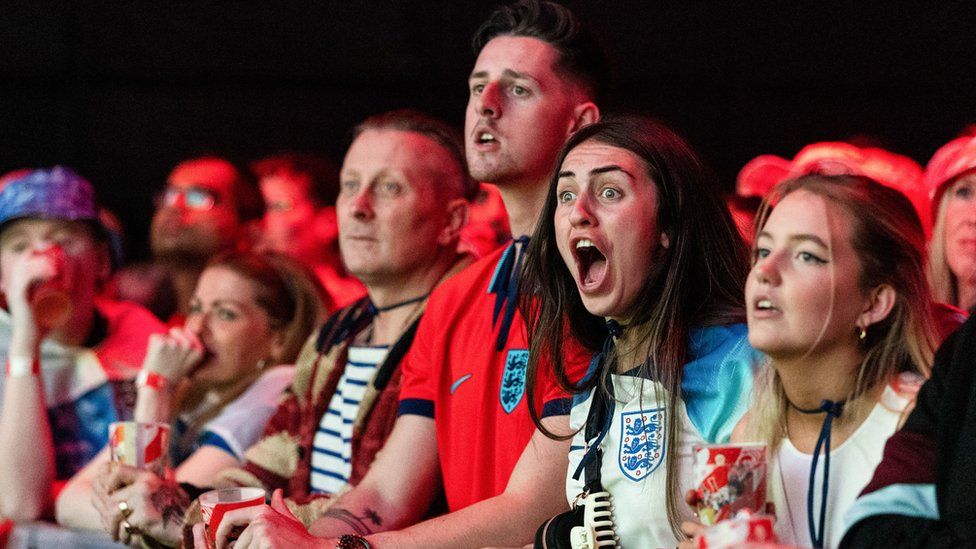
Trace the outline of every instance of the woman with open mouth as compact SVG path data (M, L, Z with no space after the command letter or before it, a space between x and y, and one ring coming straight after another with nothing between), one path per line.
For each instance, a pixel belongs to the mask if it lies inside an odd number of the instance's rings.
M171 424L169 455L176 481L207 487L219 471L244 464L244 452L259 439L284 390L292 383L293 364L303 344L322 319L324 291L309 270L294 261L277 254L231 253L214 258L203 271L194 292L185 325L151 338L140 378L134 420L141 422L159 422ZM183 513L189 502L183 494L148 471L116 471L126 466L110 463L105 451L74 478L58 498L58 520L66 526L92 530L102 527L123 543L158 542L168 546L179 545ZM158 480L132 485L133 475L152 476ZM144 494L145 485L155 488Z
M810 175L782 183L767 198L760 211L754 248L753 266L745 287L750 344L770 358L770 365L759 379L754 405L732 438L767 442L769 450L768 493L777 513L776 532L781 543L805 547L838 547L843 534L846 511L871 478L888 437L894 434L931 365L937 337L932 318L933 307L925 276L924 233L917 215L907 197L866 177Z
M747 250L711 179L690 146L668 129L646 118L628 117L603 121L581 129L563 146L540 223L531 242L523 283L538 293L523 304L529 322L532 345L528 379L553 374L569 389L578 392L570 416L573 435L567 478L568 502L599 507L601 513L609 513L608 502L613 504L613 527L597 527L598 541L617 541L627 547L675 546L681 537L680 520L692 518L680 495L691 486L692 445L726 441L747 407L757 357L747 343L742 291L748 267ZM585 380L568 380L560 355L573 337L595 354ZM551 520L540 528L536 546L557 529ZM554 372L537 371L545 356L553 357Z

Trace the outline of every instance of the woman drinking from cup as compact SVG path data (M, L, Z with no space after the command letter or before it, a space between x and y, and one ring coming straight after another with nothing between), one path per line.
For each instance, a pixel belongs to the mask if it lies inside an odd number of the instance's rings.
M321 287L306 270L284 256L243 253L219 256L203 271L194 293L185 326L151 339L140 379L135 418L139 423L170 422L170 456L176 480L205 487L219 470L243 464L243 451L257 441L283 390L291 383L292 367L279 365L293 363L306 339L322 318ZM186 497L160 482L149 494L128 486L135 474L152 475L117 464L105 464L109 457L105 453L96 465L90 465L76 477L58 500L58 521L71 527L94 528L102 521L114 538L129 542L135 533L167 543L177 542ZM171 523L176 527L172 533L165 528ZM95 506L90 505L94 484Z
M648 119L631 117L608 120L580 129L563 147L541 221L532 240L523 283L539 294L523 304L530 319L532 345L528 379L531 384L538 376L555 375L565 387L579 392L569 417L574 435L569 457L567 495L570 502L598 505L606 513L606 491L615 508L613 520L621 545L633 547L675 546L680 536L679 520L690 515L678 496L691 486L692 445L726 441L747 407L753 379L754 354L746 342L742 290L747 270L747 249L708 174L690 147L668 129ZM572 337L596 354L586 378L576 386L567 377L561 355ZM540 371L540 357L553 357L554 372ZM550 520L537 537L545 537ZM598 530L598 536L615 534Z
M758 218L752 270L745 286L750 344L770 357L770 365L757 382L756 402L732 438L766 442L770 450L769 493L777 515L776 531L781 542L795 546L836 547L843 532L843 514L870 479L886 441L895 431L922 378L930 368L936 340L930 296L924 269L924 234L917 214L905 196L866 177L812 175L781 183L766 200Z

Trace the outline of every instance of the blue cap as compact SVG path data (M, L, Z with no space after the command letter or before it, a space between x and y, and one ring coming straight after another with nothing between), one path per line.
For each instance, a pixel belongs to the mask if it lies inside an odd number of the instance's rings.
M49 169L38 169L30 171L27 175L9 182L0 191L0 231L6 223L20 218L31 217L77 221L91 221L98 222L99 217L93 189L90 183L72 170L61 166L56 166Z
M120 266L124 257L122 247L122 235L108 228L101 220L92 185L85 179L71 169L60 166L32 170L25 175L9 182L0 189L0 232L11 221L28 217L73 221L90 221L102 231L109 245L113 268Z

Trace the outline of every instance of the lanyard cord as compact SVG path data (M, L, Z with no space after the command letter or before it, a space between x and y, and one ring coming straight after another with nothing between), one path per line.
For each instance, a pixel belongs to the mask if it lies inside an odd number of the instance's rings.
M807 496L807 507L808 528L812 544L815 549L821 549L824 545L825 523L829 481L832 421L841 415L846 401L835 402L826 399L821 402L820 408L810 409L803 409L791 404L798 412L805 414L815 414L826 413L818 440L816 444L811 465ZM815 522L814 510L815 476L822 448L824 453L824 469L821 493L821 503L819 519L819 531Z
M520 236L511 243L502 256L493 279L489 285L489 293L496 294L492 320L493 328L498 321L500 313L505 312L501 316L501 324L496 341L496 352L504 350L515 314L518 298L519 281L526 247L530 240L528 236Z
M600 447L612 421L615 405L613 390L612 369L608 368L604 378L605 386L609 394L605 395L600 385L592 387L594 392L586 422L584 436L589 446L571 478L578 481L585 468L586 472L585 487L594 489L600 482L600 470L602 466L602 453ZM608 320L606 323L609 334L604 343L599 359L601 368L607 365L607 361L614 346L614 340L622 335L625 327L613 320Z

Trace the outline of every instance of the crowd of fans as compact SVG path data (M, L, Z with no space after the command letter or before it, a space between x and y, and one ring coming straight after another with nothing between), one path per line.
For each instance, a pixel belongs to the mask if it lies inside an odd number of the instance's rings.
M0 177L0 352L6 363L0 386L0 530L42 519L139 547L204 547L210 544L197 498L208 489L263 487L270 503L228 511L212 533L218 546L253 547L697 547L706 533L693 475L695 447L719 443L765 443L769 511L775 518L775 544L800 547L976 546L968 497L976 476L969 451L976 448L976 330L966 318L976 303L976 135L963 135L946 143L925 166L889 151L839 142L809 144L791 160L764 154L742 167L734 194L725 197L689 143L653 119L600 112L608 62L570 10L544 0L524 0L500 8L476 31L464 132L412 109L376 114L355 127L341 167L319 156L289 152L239 166L217 155L187 159L173 169L159 194L150 230L152 262L122 265L120 227L96 202L93 186L68 166L17 170ZM169 424L168 468L162 473L111 460L108 425L122 420ZM594 525L586 510L597 492L612 502L609 520Z

